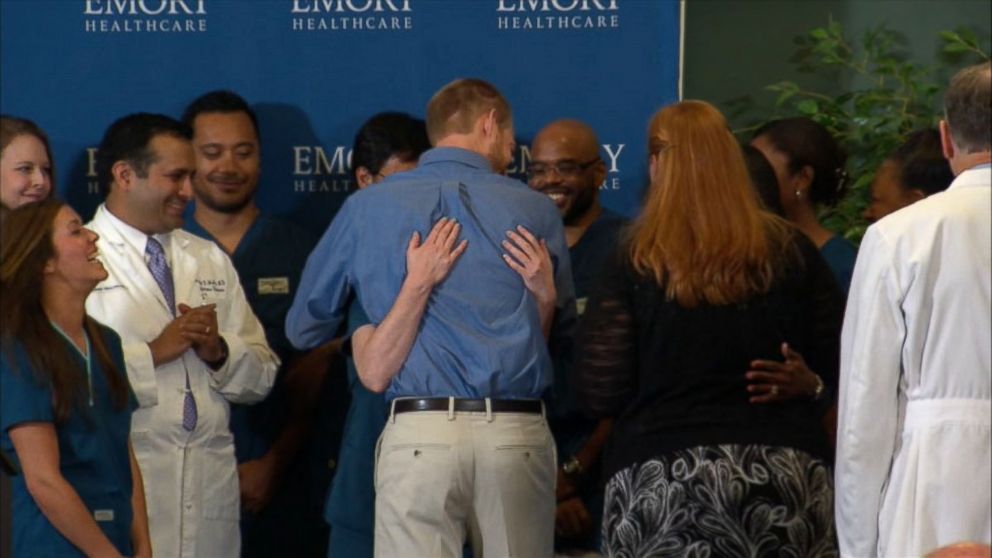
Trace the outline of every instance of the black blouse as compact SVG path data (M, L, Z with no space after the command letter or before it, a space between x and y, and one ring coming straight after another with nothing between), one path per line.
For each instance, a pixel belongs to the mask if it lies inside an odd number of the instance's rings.
M832 450L820 421L823 408L806 399L758 404L750 403L745 374L754 359L782 360L780 346L784 340L804 356L809 368L820 375L830 393L836 393L839 358L839 341L844 299L827 265L814 245L802 233L794 232L794 255L785 259L777 281L768 292L736 305L685 308L668 298L655 280L633 271L628 250L620 250L616 263L606 268L599 287L589 301L579 338L579 361L573 372L573 383L584 408L596 417L617 417L612 437L604 454L606 477L630 465L680 449L719 444L759 444L799 449L829 460Z

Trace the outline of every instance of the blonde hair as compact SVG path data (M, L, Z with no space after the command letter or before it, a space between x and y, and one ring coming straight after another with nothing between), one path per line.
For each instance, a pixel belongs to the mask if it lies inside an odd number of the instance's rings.
M34 137L42 143L49 161L50 168L49 172L50 180L54 186L55 180L55 175L54 162L48 138L44 131L36 124L30 120L9 115L0 115L0 154L18 137L26 135Z
M491 110L495 110L497 120L501 128L509 126L512 117L511 108L500 92L492 85L482 80L469 78L456 80L444 86L432 97L427 106L426 123L428 136L431 144L436 145L439 140L453 133L467 134L471 132L477 120Z
M630 255L635 270L656 280L664 289L667 297L685 307L694 307L701 303L720 305L737 303L769 290L776 277L783 256L790 252L790 227L784 220L764 210L751 183L741 149L720 112L706 102L686 101L660 109L650 121L648 142L651 155L657 158L643 210L631 229Z

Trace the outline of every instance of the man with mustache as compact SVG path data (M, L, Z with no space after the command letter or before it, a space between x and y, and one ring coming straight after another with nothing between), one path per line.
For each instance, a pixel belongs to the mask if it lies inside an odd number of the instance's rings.
M131 441L143 475L153 550L159 556L237 556L240 547L238 478L229 421L229 402L250 403L263 399L271 389L279 362L268 346L263 329L249 307L229 258L214 244L181 230L196 168L189 127L167 116L141 113L118 119L106 132L97 153L97 170L101 183L108 188L107 198L87 227L100 235L98 246L109 277L98 285L87 301L87 313L120 333L128 377L139 405L132 418Z
M606 177L607 167L599 155L600 145L593 129L583 122L565 119L552 122L539 131L532 142L530 163L527 169L528 183L531 188L546 195L554 202L562 216L572 269L578 312L580 316L602 270L616 250L620 230L627 221L621 216L601 206L598 189ZM560 465L557 474L556 494L557 504L555 524L556 548L559 552L596 551L600 548L598 537L603 500L603 488L599 482L598 468L601 451L612 426L612 420L595 421L585 417L570 392L568 382L572 343L557 345L553 355L556 371L548 414L550 426L556 442Z
M230 426L234 439L241 493L243 556L325 555L328 529L320 513L336 459L347 394L343 373L326 374L336 352L329 346L310 352L297 352L287 342L284 330L285 316L315 239L296 225L261 212L255 201L260 175L260 141L257 115L243 98L229 90L207 92L190 103L181 120L192 128L197 171L192 184L196 202L194 216L185 224L188 231L218 244L232 259L248 301L264 327L268 341L283 363L272 391L264 401L253 405L232 405ZM312 436L319 400L322 426L320 436Z

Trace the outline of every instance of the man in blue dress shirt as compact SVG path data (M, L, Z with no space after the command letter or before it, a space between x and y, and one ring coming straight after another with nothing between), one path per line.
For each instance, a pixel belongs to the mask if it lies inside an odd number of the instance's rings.
M521 225L546 241L553 260L556 293L555 330L567 336L575 322L575 304L567 247L559 214L551 200L518 182L499 175L511 161L514 141L510 106L492 84L466 78L448 84L433 96L427 108L427 131L435 148L423 154L417 169L391 177L348 198L309 259L287 321L287 336L300 350L316 346L332 337L343 320L352 291L374 325L381 322L394 302L405 275L405 251L412 232L418 231L423 239L441 216L456 219L469 246L444 281L433 289L410 353L395 375L370 389L385 389L391 412L376 454L376 556L460 556L467 536L477 551L489 556L550 556L553 548L555 460L553 443L539 398L552 382L552 367L536 302L517 273L503 261L505 234Z

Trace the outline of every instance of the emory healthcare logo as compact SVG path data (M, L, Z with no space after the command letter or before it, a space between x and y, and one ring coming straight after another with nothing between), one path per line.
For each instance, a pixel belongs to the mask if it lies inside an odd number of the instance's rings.
M411 4L411 0L292 0L291 15L292 31L401 31L412 30L414 26Z
M497 0L497 29L504 30L546 31L555 30L584 29L615 29L620 27L619 0Z
M84 0L84 26L86 33L201 33L207 31L206 0Z
M352 165L352 150L349 146L339 145L330 150L318 145L292 146L293 154L293 193L347 193L354 189L351 169ZM619 162L626 144L602 144L608 173L600 189L605 190L619 190L621 186ZM526 172L531 159L529 145L519 143L514 154L513 161L507 169L507 174L526 183Z
M351 171L352 149L346 146L339 145L330 151L321 146L302 145L304 146L292 146L293 154L293 192L298 193L349 193L353 187L353 183Z

